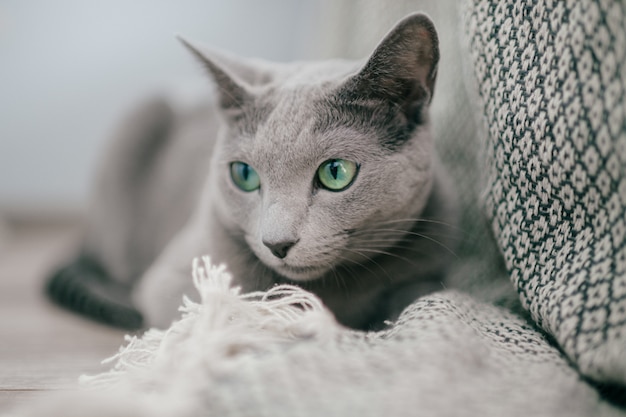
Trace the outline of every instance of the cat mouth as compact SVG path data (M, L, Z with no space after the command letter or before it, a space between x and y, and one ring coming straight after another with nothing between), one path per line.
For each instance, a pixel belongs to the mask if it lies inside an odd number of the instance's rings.
M297 265L291 264L289 260L278 259L274 256L268 256L267 251L259 250L255 250L254 240L246 236L246 241L249 246L253 248L253 252L258 260L277 275L289 281L304 282L314 281L320 278L333 268L329 262L322 263L318 262L311 265Z
M297 281L311 281L315 280L319 278L327 272L328 268L321 266L294 266L285 263L273 269L280 275L290 280Z

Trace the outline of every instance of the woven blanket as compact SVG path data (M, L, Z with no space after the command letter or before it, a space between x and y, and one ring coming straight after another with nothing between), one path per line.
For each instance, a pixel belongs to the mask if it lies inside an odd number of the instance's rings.
M508 271L519 292L523 307L529 310L534 320L553 337L584 374L596 379L626 383L626 7L622 1L568 1L500 2L480 1L468 6L465 12L472 61L487 130L487 211Z
M618 0L568 1L463 0L458 13L456 1L392 2L359 1L365 14L352 13L354 29L374 15L425 8L440 30L442 56L438 86L432 109L437 146L443 161L458 186L463 212L461 227L466 237L458 247L459 261L449 270L448 289L414 301L386 331L359 333L339 326L314 296L294 287L280 286L268 292L245 295L230 287L227 269L212 266L206 258L195 265L195 283L203 299L200 304L185 301L183 318L165 331L151 330L141 337L131 338L112 361L111 372L84 379L86 388L77 395L22 412L22 416L382 416L626 416L626 5Z
M94 377L83 377L84 391L43 405L22 416L158 417L213 416L443 416L587 416L620 415L607 404L599 400L595 391L582 381L563 355L546 340L546 336L525 321L502 309L477 302L465 295L451 291L424 298L413 304L390 329L376 333L357 332L341 327L315 296L293 286L278 286L266 293L241 294L230 286L230 277L223 267L213 267L206 258L194 267L194 280L203 300L199 305L185 299L182 318L165 331L151 330L141 337L127 338L127 344L114 359L111 371Z

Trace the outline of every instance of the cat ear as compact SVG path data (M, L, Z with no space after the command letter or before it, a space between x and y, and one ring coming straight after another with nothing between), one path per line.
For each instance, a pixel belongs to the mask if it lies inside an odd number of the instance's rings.
M439 57L438 37L434 25L428 16L420 13L416 13L404 18L391 30L374 51L361 71L349 80L346 86L346 92L356 98L362 97L387 101L401 106L409 120L419 120L423 106L429 104L433 96Z
M188 41L180 36L177 36L180 42L194 55L210 74L214 80L219 91L220 100L220 104L223 109L233 112L237 112L243 109L246 103L250 101L252 96L245 81L241 80L239 76L231 73L223 63L228 64L230 58L216 51L207 51L193 45Z

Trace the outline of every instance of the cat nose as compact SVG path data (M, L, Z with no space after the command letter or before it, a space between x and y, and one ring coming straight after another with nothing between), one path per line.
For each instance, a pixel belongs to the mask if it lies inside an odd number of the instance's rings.
M288 252L298 241L281 241L275 242L263 240L263 244L270 249L273 254L277 257L281 259L285 258Z

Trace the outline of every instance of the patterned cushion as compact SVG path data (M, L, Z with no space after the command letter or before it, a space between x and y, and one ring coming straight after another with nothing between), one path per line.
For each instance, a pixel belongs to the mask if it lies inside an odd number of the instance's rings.
M585 375L600 381L626 383L626 7L622 1L477 0L465 2L463 12L471 63L485 126L487 169L486 207L495 236L523 305L538 324L550 334Z

